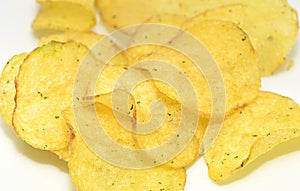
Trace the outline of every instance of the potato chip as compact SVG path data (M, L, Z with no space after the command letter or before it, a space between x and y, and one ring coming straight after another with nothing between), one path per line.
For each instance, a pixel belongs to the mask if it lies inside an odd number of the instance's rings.
M163 116L162 112L154 110L151 114L147 111L155 101L161 101L166 109L166 116L161 125L154 132L148 133L144 135L135 135L135 139L139 149L148 149L160 147L160 146L169 141L170 138L175 135L179 138L180 134L175 134L179 127L180 123L182 119L182 113L181 104L175 100L171 99L165 95L157 92L155 95L150 96L156 90L155 86L151 87L149 83L144 83L145 85L141 84L134 89L133 95L136 101L137 118L137 122L143 123L155 120L159 120L159 116ZM192 164L197 160L199 156L200 144L200 140L202 140L207 124L205 119L200 118L199 120L197 129L195 133L189 143L181 143L186 144L184 149L172 158L166 165L170 166L174 168L186 167ZM142 92L147 92L146 94Z
M237 24L248 34L255 49L258 53L258 59L260 75L265 76L272 74L281 65L285 63L285 59L296 39L298 31L298 21L296 11L290 6L286 0L257 0L253 1L235 0L217 1L219 0L207 1L194 1L196 0L180 1L169 0L164 2L158 1L147 1L127 0L124 5L124 1L116 0L112 1L104 0L97 0L97 5L101 15L106 24L113 28L120 28L137 24L145 23L149 22L169 24L177 26L182 26L184 17L188 17L187 22L197 23L204 19L212 19L230 21ZM141 9L141 7L147 7L147 9Z
M255 1L249 1L229 6L226 6L210 10L191 19L191 23L187 23L187 25L196 24L204 19L217 19L234 22L240 26L248 35L258 55L258 60L260 75L265 76L269 75L275 72L281 64L285 64L285 58L290 51L297 37L298 29L298 25L297 14L295 10L291 8L285 0L264 0L266 1L257 0Z
M224 81L226 92L226 103L227 113L250 102L255 99L258 94L260 86L260 78L258 74L258 70L255 52L246 33L245 33L238 27L232 23L221 21L211 21L213 20L200 22L188 28L187 31L197 37L208 50L217 63ZM195 63L191 59L179 52L166 47L161 46L161 47L149 45L150 46L140 46L144 49L141 52L140 47L135 47L127 51L127 56L132 58L127 59L133 63L151 60L157 60L171 64L178 68L190 81L196 91L200 113L202 118L209 118L211 114L212 99L210 90L206 79L208 76L202 73ZM167 84L156 81L155 84L159 91L173 99L180 101L180 100L175 90L168 86ZM148 70L154 73L158 71L166 75L164 76L170 75L170 80L173 76L169 70L159 66ZM175 82L178 80L174 79L172 80Z
M150 123L154 122L150 128L158 127L156 130L150 133L142 134L138 135L134 133L134 138L138 149L149 149L158 147L162 145L170 139L175 134L178 129L180 121L182 116L181 109L181 104L175 100L171 99L158 91L153 81L149 80L138 84L133 90L132 95L135 99L136 115L136 121L140 123ZM206 119L201 118L199 121L198 127L190 143L182 143L187 145L177 156L167 163L169 166L177 168L186 167L190 165L199 157L200 141L202 138L206 128ZM161 124L157 125L154 121L159 121L161 116L163 115L162 111L154 110L150 114L150 109L153 103L158 102L156 101L161 101L165 107L166 111L166 115ZM137 68L140 73L145 73L141 75L148 75L148 71L144 71ZM134 78L129 78L127 82L133 79Z
M3 70L3 77L2 82L6 84L0 87L3 87L3 94L5 91L5 96L0 96L2 107L4 112L1 114L4 121L12 127L11 120L12 116L15 105L14 99L15 95L15 89L14 80L18 73L19 68L23 61L17 59L17 57L26 57L28 54L24 53L19 56L13 57L12 60L16 60L16 62L9 61L10 64L6 66L8 68ZM52 41L66 42L70 41L74 41L79 42L91 47L100 40L104 36L91 32L82 32L69 31L59 34L55 34L47 36L42 37L39 43L39 47L45 45ZM51 151L58 155L60 159L67 161L68 159L68 148L65 148L61 150L57 150ZM13 83L7 83L11 81Z
M175 169L165 166L156 167L149 169L142 169L138 170L121 168L110 164L98 157L92 152L89 149L80 136L73 128L74 139L71 142L71 153L70 160L68 164L70 170L70 174L78 190L88 190L92 191L105 190L151 190L163 190L182 191L185 185L186 173L184 168Z
M80 42L90 48L92 48L97 42L101 40L104 36L93 32L83 32L69 31L65 31L67 32L56 34L55 34L44 36L41 38L38 46L41 46L47 44L51 41L64 42L69 42L71 41Z
M4 121L10 126L12 126L11 121L13 112L15 105L14 99L15 95L15 89L14 80L18 73L20 66L27 55L27 53L23 53L12 57L3 70L1 79L0 81L2 93L0 96L1 103L0 101L1 107L0 113ZM73 41L80 42L84 44L89 47L91 47L100 40L103 36L97 34L92 32L79 32L70 31L60 34L51 35L42 37L38 46L42 46L49 43L51 41L55 41L64 42Z
M203 21L205 22L198 23L186 29L190 33L199 39L208 50L216 62L222 75L226 91L226 113L232 112L232 109L240 107L250 102L257 97L261 85L258 70L256 59L256 53L254 50L247 34L233 23L218 21ZM191 71L187 74L191 73L198 82L195 86L197 91L200 91L198 99L200 100L199 104L200 112L211 112L210 104L211 104L209 92L206 90L205 86L199 86L199 78Z
M209 175L214 181L219 182L226 179L234 173L243 168L263 154L267 152L276 146L281 143L300 136L300 107L290 99L282 96L267 92L261 92L258 98L251 104L239 109L225 120L221 131L215 143L207 153L205 153L205 159L207 163L209 171Z
M115 142L125 144L126 147L137 149L148 149L160 146L172 136L176 131L179 125L181 106L177 101L171 99L157 91L153 81L149 80L138 84L134 87L131 93L134 99L134 104L129 100L128 111L123 111L128 113L131 109L136 110L136 121L141 123L148 122L154 118L159 117L156 115L163 115L160 113L150 113L151 105L158 100L162 101L166 108L167 114L163 124L159 124L158 129L152 133L144 135L138 135L125 129L114 119L114 114L112 110L113 106L110 104L112 101L109 93L104 96L102 94L96 99L102 99L102 104L96 104L96 110L103 128L107 133ZM149 75L148 71L137 67L133 68L126 68L122 66L112 66L108 65L101 74L97 84L99 88L96 92L101 92L112 91L115 86L115 83L118 78L129 69L136 71L135 75L131 75L130 79L125 80L128 85L138 76L144 76ZM191 143L187 143L186 148L168 163L169 166L178 168L190 166L199 156L200 141L206 128L206 120L200 120L197 134L192 138ZM68 116L64 117L67 119L72 119L70 111ZM124 97L119 101L126 101ZM107 102L103 104L109 107L102 106L103 102ZM115 108L113 109L117 110L120 108ZM89 111L88 106L87 107L87 111Z
M143 23L150 18L158 16L168 14L185 15L183 16L191 17L200 12L206 11L208 9L228 4L232 4L232 1L220 1L216 0L210 1L203 1L187 0L183 1L173 0L167 0L163 1L159 0L146 1L132 0L96 0L96 5L101 15L102 19L109 27L113 29L117 29L125 27Z
M113 119L113 115L112 110L113 106L111 103L111 93L108 94L98 95L94 97L95 99L97 111L101 112L101 116L104 116L100 119L109 119L107 118ZM68 109L63 110L61 114L63 118L62 126L66 129L70 128L66 126L67 122L71 126L75 126L75 120L73 114L73 112L71 108L66 108ZM69 144L68 146L59 150L50 150L55 154L61 159L65 161L69 161ZM115 128L120 126L119 125L115 120L111 120L113 121L110 121L109 126L108 128L112 127L111 129L115 131L109 131L107 132L113 132L109 134L117 133L116 134L116 135L120 135L120 133L124 133L124 131L120 132L120 131L118 132L115 130L124 130L121 128ZM136 111L134 110L135 108L131 105L134 105L133 97L131 95L130 97L128 111L132 112ZM87 111L91 111L93 105L87 105ZM130 141L126 141L134 144L133 138L130 138Z
M16 92L14 83L16 75L18 74L19 68L19 67L23 62L27 55L27 53L21 53L23 54L16 55L11 58L7 63L4 68L0 79L0 114L5 123L12 127L12 116L15 105L15 101L14 100Z
M15 130L19 137L35 148L46 150L57 150L64 149L69 144L69 130L62 127L61 111L66 108L71 106L72 102L72 91L76 73L80 62L88 52L88 48L82 44L73 42L65 43L51 42L48 44L38 48L31 52L21 66L19 73L16 79L16 105L13 116L13 125Z
M33 29L40 30L59 30L66 31L64 30L84 31L88 31L92 29L96 24L96 20L94 4L94 0L37 0L37 2L41 4L41 8L32 24Z

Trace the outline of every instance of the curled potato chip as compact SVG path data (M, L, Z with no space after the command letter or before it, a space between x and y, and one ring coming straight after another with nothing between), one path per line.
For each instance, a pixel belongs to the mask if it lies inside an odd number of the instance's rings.
M0 113L5 123L12 127L12 116L15 105L15 101L14 100L16 93L14 81L15 81L15 78L18 73L20 65L22 64L27 55L27 53L21 53L23 54L16 55L11 58L7 63L4 68L0 79Z
M38 13L38 14L32 24L33 29L42 30L63 30L88 31L92 29L96 24L96 20L94 4L94 0L37 0L37 2L41 4L41 8Z
M205 153L205 159L207 163L209 171L209 175L214 181L219 182L224 180L256 159L261 155L267 152L276 146L281 143L300 136L300 107L290 99L282 96L267 92L261 92L258 98L252 103L243 108L237 110L224 121L223 127L215 143L207 153Z
M79 43L72 42L66 43L51 42L48 44L38 48L31 52L21 66L16 81L16 106L13 115L13 126L19 137L35 148L46 150L57 150L64 149L69 144L69 130L62 127L61 111L66 108L71 106L72 102L72 90L77 69L81 61L88 51L87 47Z
M65 31L67 32L56 34L55 34L44 36L41 38L38 46L41 46L46 44L50 42L50 41L67 42L73 41L78 42L80 42L90 48L91 48L100 40L105 36L92 32L85 32L69 31Z
M274 73L279 66L285 63L285 59L296 39L298 31L298 21L296 11L290 6L286 0L257 0L253 1L235 0L231 0L221 1L217 0L207 1L197 1L193 0L181 1L170 0L162 2L160 1L150 1L127 0L124 5L124 1L118 0L111 1L107 0L97 0L96 3L102 17L106 24L113 28L120 28L137 24L145 23L149 22L169 24L177 26L181 26L185 23L183 18L187 17L186 23L197 23L204 19L212 19L230 21L239 25L249 36L258 54L259 71L261 76L266 76ZM141 9L141 7L147 7L147 9Z

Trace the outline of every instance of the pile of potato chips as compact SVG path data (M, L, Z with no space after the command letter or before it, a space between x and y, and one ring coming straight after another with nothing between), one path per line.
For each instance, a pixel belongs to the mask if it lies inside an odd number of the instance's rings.
M132 90L127 110L118 112L128 113L137 122L147 122L153 115L149 110L152 104L158 100L164 104L167 114L157 130L147 135L136 134L125 129L115 118L116 108L112 105L111 96L118 78L137 63L149 60L158 60L172 64L185 74L193 86L198 99L199 117L198 125L193 137L184 149L172 159L164 164L145 169L129 169L116 166L98 157L88 146L79 133L79 128L74 116L73 90L78 68L93 46L106 36L89 31L96 25L96 8L109 29L118 29L136 24L155 23L170 25L180 28L192 35L202 43L214 59L222 75L226 93L226 103L225 118L222 124L222 128L214 144L204 155L209 171L210 178L216 182L221 182L279 144L300 136L300 106L289 98L269 92L260 91L260 77L273 74L279 66L285 63L285 59L297 37L298 29L298 20L296 11L284 0L230 0L222 1L216 0L206 1L188 0L184 1L166 0L162 1L114 0L38 0L42 6L31 27L36 30L57 30L62 31L42 37L37 48L28 53L22 53L14 56L7 62L0 79L0 113L4 121L13 128L19 137L34 148L53 152L61 159L68 162L70 174L78 190L142 190L175 191L184 190L186 175L186 169L200 157L200 150L211 116L213 101L208 83L201 71L197 69L193 60L178 51L166 47L151 45L133 47L121 52L109 61L99 77L92 96L95 100L95 104L80 106L87 114L95 108L99 123L111 139L122 146L137 150L145 150L160 146L174 134L179 126L182 115L181 101L174 89L157 80L148 80L139 84ZM148 75L152 71L138 70L140 75Z

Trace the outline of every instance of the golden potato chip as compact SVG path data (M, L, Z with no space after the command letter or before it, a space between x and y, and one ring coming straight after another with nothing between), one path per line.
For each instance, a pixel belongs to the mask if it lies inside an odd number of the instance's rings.
M50 41L67 42L73 41L82 43L83 44L90 48L91 48L100 40L105 36L92 32L83 32L71 31L67 31L63 33L55 34L44 36L41 38L38 46L41 46L46 44L50 42Z
M61 30L88 31L92 29L96 24L96 20L94 4L94 0L37 0L37 2L41 4L41 8L32 24L33 29L42 30Z
M255 52L246 33L243 32L239 27L232 23L221 21L214 21L204 21L187 28L187 31L199 39L211 54L219 68L223 79L226 91L226 103L227 113L252 101L258 94L260 86L260 78L258 74L258 70ZM128 57L134 57L127 59L134 63L136 61L141 62L149 60L157 60L171 64L177 67L190 81L194 88L197 95L199 108L202 118L209 118L212 110L212 99L210 90L206 79L215 76L208 76L204 74L190 58L182 53L163 46L159 47L150 45L148 46L142 46L144 51L139 51L140 47L135 47L126 52ZM180 101L180 99L175 90L168 86L167 84L156 81L155 84L158 90L175 100ZM149 69L152 73L159 72L163 73L171 79L173 77L168 68L166 69L161 65L157 64L157 68ZM178 80L174 79L172 80L175 82ZM146 51L148 47L148 52Z
M62 127L61 111L66 108L71 106L72 102L72 91L76 73L80 62L88 52L88 48L82 44L73 42L65 43L51 42L48 44L38 48L31 52L21 66L19 73L16 79L16 105L13 116L13 125L15 130L19 137L35 148L46 150L57 150L64 149L69 144L69 130Z
M253 1L235 0L217 1L219 0L205 1L197 1L193 0L181 1L170 0L162 2L160 1L150 1L126 0L126 2L119 0L109 1L111 0L96 0L97 6L103 19L107 25L115 29L147 22L162 23L178 26L182 26L184 17L188 17L187 22L197 23L204 19L212 19L230 21L237 24L248 34L255 49L258 53L258 59L260 75L265 76L272 74L281 65L285 63L285 59L296 39L298 31L298 21L296 11L290 6L286 0L257 0ZM147 7L147 9L141 9L141 7Z
M122 191L141 190L156 190L158 191L163 190L182 191L185 185L186 173L184 168L175 169L165 166L156 167L149 169L142 169L138 170L121 168L110 164L98 157L92 152L88 148L81 138L80 135L73 131L75 138L71 142L71 153L70 160L68 164L70 171L70 175L78 190L88 190L92 191L105 190L118 190Z
M261 92L258 98L251 104L239 109L225 120L221 131L215 143L207 153L205 153L205 159L207 163L209 171L209 175L214 181L218 182L227 178L237 171L246 166L260 156L278 145L278 144L300 136L300 107L290 99L282 96L267 92Z
M16 92L15 87L15 83L14 85L15 78L18 73L20 65L22 64L27 55L27 53L21 53L23 54L16 55L11 58L7 63L4 68L0 79L0 114L5 123L12 127L12 116L15 105L15 101L14 100Z

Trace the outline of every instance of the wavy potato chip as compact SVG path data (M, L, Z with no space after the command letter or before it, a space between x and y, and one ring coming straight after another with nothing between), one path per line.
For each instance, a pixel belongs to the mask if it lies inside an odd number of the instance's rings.
M76 73L80 62L88 52L88 48L82 44L73 42L65 43L51 42L48 44L38 48L31 52L21 66L16 81L16 106L13 115L13 126L19 137L35 148L46 150L57 150L64 149L69 144L69 130L62 127L61 111L66 108L71 106L72 102L72 91Z
M197 1L193 0L179 1L172 0L158 1L159 0L151 1L126 0L125 4L123 0L96 0L97 6L105 23L112 28L116 29L137 24L152 22L153 23L160 23L181 26L185 23L183 18L187 17L186 22L198 23L204 19L211 19L231 21L239 25L249 36L258 54L259 71L261 76L266 76L274 73L279 66L285 63L285 59L296 39L298 31L298 20L296 11L290 6L286 0L257 0L253 1L235 0L231 0L221 1L217 0L207 1ZM141 7L147 7L147 9L141 9Z
M23 53L14 56L8 61L3 70L2 73L0 80L0 114L5 123L11 127L12 127L12 115L15 107L15 103L14 99L16 94L15 85L14 83L16 75L18 74L20 65L21 65L28 54L27 53Z
M300 136L300 106L288 98L268 92L261 92L258 98L252 103L243 108L237 110L224 121L223 127L215 143L207 153L205 153L205 158L209 171L209 175L214 181L219 182L224 180L239 170L243 168L263 154L267 152L279 144Z
M235 109L253 101L258 96L260 85L260 79L257 65L255 52L247 35L239 27L232 23L221 21L210 20L201 22L187 28L187 31L199 39L208 50L216 62L222 75L226 91L226 113L229 113ZM193 86L198 98L198 107L203 118L209 118L212 110L212 102L211 91L205 78L215 77L210 75L204 74L190 58L182 53L163 46L160 47L149 45L147 46L142 46L142 52L139 47L132 48L127 51L127 56L132 58L127 59L133 62L132 64L149 60L156 60L168 63L178 68L190 81ZM155 84L159 91L173 99L179 101L180 99L176 91L166 84L156 81ZM170 72L169 68L165 68L164 65L157 62L156 68L149 68L150 74L160 72L170 79L169 81L178 82L178 79L173 79L174 75ZM172 40L176 42L176 37Z
M148 123L147 130L154 128L158 128L156 130L150 133L146 133L145 135L139 135L133 134L135 144L138 149L148 149L158 147L165 143L169 138L175 134L178 128L181 117L181 104L175 100L173 100L158 91L155 85L155 82L151 80L147 80L137 84L133 88L131 93L135 100L136 116L136 122L141 123ZM187 145L177 156L167 163L169 166L178 168L182 167L186 167L190 165L199 157L200 141L202 138L206 128L206 119L199 119L199 122L197 130L190 143L182 143ZM131 73L130 77L126 79L126 84L130 84L137 79L142 79L146 76L151 77L149 71L145 68L139 68L139 66L135 66L132 70L136 73ZM163 111L157 108L151 111L152 104L160 100L166 108L166 114L164 119L162 119L161 124L156 124L164 115ZM123 73L119 71L120 72L110 72L108 73L114 77L110 78L103 78L108 80L117 78L117 76ZM129 69L120 68L125 72ZM116 132L115 136L119 136L121 134ZM111 84L109 83L98 83L101 84ZM138 57L138 54L133 54ZM134 50L140 49L138 48Z
M106 108L100 105L96 105L96 109L98 112L99 119L102 123L103 128L108 131L107 134L111 136L117 142L119 141L127 146L130 145L137 149L148 149L160 146L162 144L175 134L179 124L181 111L181 105L176 101L169 98L158 91L154 84L154 81L149 80L143 81L146 77L151 77L149 71L144 68L139 68L139 66L135 66L131 68L127 66L107 65L99 76L96 89L96 94L100 94L99 98L103 98L102 93L111 92L114 88L117 80L124 80L125 84L134 84L132 90L126 89L131 92L134 99L134 104L128 105L128 108L135 109L136 111L135 117L137 122L141 123L154 122L160 117L163 117L162 111L155 110L150 113L150 109L153 103L159 100L162 101L166 108L167 115L163 119L162 124L153 123L150 128L155 127L159 128L154 132L143 135L137 135L133 132L130 132L122 127L116 122L114 124L114 114L109 108L113 108L117 111L116 106L112 106L111 104L105 104L108 108ZM200 141L206 128L203 124L207 120L199 120L198 130L195 136L192 138L191 143L187 143L186 148L175 157L172 161L169 161L168 166L179 168L188 166L194 162L198 158L199 154ZM119 101L126 102L126 97L122 96ZM110 97L106 97L106 102L112 102ZM129 76L129 78L121 79L122 75ZM119 129L119 132L113 132L114 128ZM112 119L104 121L104 117ZM72 117L64 117L68 119ZM132 71L136 73L129 73ZM140 83L135 84L136 81Z
M41 46L47 44L52 41L63 42L72 42L72 41L76 42L80 42L90 48L91 48L100 40L105 36L101 35L100 35L94 32L85 32L69 31L65 31L67 32L56 34L55 34L44 36L41 38L39 43L38 46Z
M42 5L35 19L32 24L32 28L38 30L60 30L67 31L65 30L84 31L88 31L92 29L96 24L96 20L94 4L94 0L38 0L36 1Z

